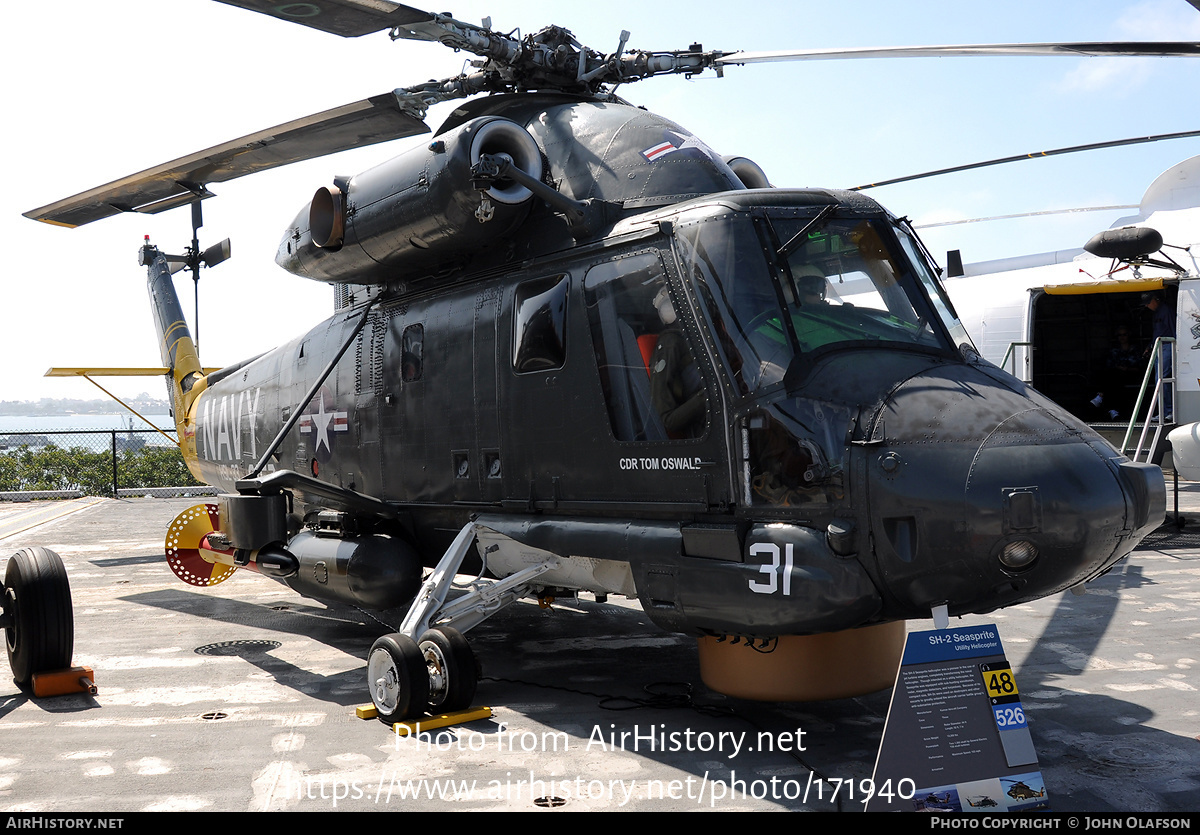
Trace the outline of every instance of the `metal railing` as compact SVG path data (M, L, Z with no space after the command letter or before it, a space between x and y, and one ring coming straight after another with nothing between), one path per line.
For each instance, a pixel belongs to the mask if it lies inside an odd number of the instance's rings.
M143 495L201 495L216 492L195 480L187 469L178 447L170 445L157 429L64 430L51 428L45 430L0 432L0 500L29 500L37 498L66 498L84 495L126 496Z
M1009 373L1021 380L1025 380L1025 377L1017 373L1015 349L1021 347L1032 348L1033 342L1011 342L999 367L1003 370L1007 370L1007 366L1011 357L1013 361L1013 369Z
M1156 339L1152 347L1151 360L1148 364L1129 425L1126 430L1121 451L1133 461L1137 461L1144 450L1148 460L1152 460L1160 446L1165 429L1172 424L1175 387L1174 364L1174 338L1161 337ZM1142 425L1137 445L1131 449L1130 444L1139 416L1142 412L1142 405L1148 391L1151 392L1146 418ZM1147 436L1152 428L1154 432L1150 445L1146 445ZM1165 373L1159 373L1159 369L1165 369Z

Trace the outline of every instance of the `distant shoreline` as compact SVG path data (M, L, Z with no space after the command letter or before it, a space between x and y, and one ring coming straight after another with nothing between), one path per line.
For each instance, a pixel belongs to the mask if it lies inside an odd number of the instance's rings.
M109 415L127 411L117 401L106 399L83 400L71 399L43 399L38 401L0 401L0 417L65 417L95 415ZM170 404L164 399L150 398L143 396L136 398L126 398L125 403L143 414L169 414Z

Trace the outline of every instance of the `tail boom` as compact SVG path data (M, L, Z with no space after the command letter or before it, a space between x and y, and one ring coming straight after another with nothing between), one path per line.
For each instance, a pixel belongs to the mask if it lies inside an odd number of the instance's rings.
M207 387L207 380L173 285L170 267L167 258L148 242L141 251L141 263L147 267L147 286L159 341L159 346L162 363L169 371L167 384L181 450L188 468L197 478L201 478L196 449L195 431L196 407L199 396Z

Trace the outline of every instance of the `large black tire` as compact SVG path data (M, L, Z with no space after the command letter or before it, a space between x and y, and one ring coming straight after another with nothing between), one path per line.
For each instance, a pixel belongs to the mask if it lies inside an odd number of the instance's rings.
M424 712L429 696L429 681L424 660L415 641L399 632L378 638L369 651L367 669L369 691L380 719L390 724L418 716Z
M474 654L464 636L458 631L450 627L429 629L421 637L419 645L428 673L429 683L429 708L432 713L444 713L457 711L469 708L475 696L479 675L478 667Z
M23 548L9 559L5 573L3 606L12 623L5 630L8 655L15 682L23 688L27 688L35 673L70 668L73 650L73 616L69 584L65 568L59 555L47 548Z

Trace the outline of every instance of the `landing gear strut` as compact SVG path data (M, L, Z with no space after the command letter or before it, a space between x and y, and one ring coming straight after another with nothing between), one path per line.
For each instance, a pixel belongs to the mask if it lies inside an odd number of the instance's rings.
M380 718L389 723L415 718L423 712L446 713L469 708L475 694L479 673L477 660L462 633L534 590L534 579L559 565L559 559L553 556L500 580L475 579L468 592L447 603L447 597L458 569L475 541L477 526L473 521L465 525L415 597L397 633L378 638L368 655L368 681L373 702Z

